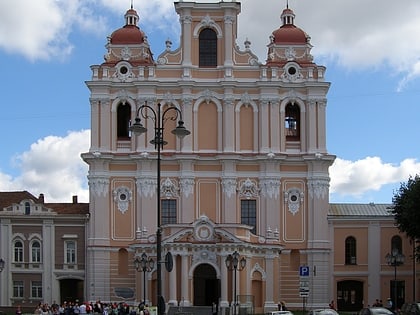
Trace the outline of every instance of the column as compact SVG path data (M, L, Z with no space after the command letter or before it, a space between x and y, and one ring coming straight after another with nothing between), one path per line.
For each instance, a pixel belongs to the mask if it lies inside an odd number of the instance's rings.
M176 260L176 255L174 255L173 264L173 269L169 274L169 297L168 304L171 305L176 306L178 305L177 298L176 290L177 278L176 274L177 272L177 267L176 263L177 259Z
M188 275L189 263L189 257L187 254L183 254L185 255L182 255L182 259L181 274L183 275L181 281L181 300L180 302L181 306L189 306L190 304L190 299L188 285L189 279Z

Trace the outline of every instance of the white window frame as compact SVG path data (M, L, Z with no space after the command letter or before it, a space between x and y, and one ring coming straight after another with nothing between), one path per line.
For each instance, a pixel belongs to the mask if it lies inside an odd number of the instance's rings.
M77 263L77 244L76 240L66 240L64 243L64 260L65 264L68 264L73 265ZM74 246L72 249L70 245L70 244L74 244Z
M13 298L23 298L24 294L24 281L20 280L16 280L14 281L13 282Z
M34 263L41 263L42 258L41 243L39 240L34 240L31 244L31 262ZM39 244L39 247L34 247L34 244L37 243Z
M43 295L42 289L43 291L42 285L42 281L31 281L31 298L36 299L42 299Z
M21 240L20 239L16 239L13 244L13 262L16 263L23 263L24 261L24 242ZM23 247L16 247L16 244L19 242L22 246Z

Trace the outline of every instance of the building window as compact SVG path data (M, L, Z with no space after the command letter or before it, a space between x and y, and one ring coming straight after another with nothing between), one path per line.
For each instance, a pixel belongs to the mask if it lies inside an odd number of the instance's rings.
M207 28L201 31L199 37L199 67L217 67L217 36L214 30Z
M30 213L30 203L29 202L25 202L25 215L29 215Z
M41 249L40 242L36 241L35 240L32 244L31 251L31 262L36 263L40 263L41 261Z
M16 298L23 298L24 290L24 286L23 281L13 281L13 297Z
M355 265L356 263L356 240L354 237L350 236L351 237L347 237L345 241L345 264L348 265Z
M31 298L42 298L42 282L40 281L32 281L31 284Z
M65 263L68 264L76 264L76 242L74 241L65 241Z
M300 139L300 109L298 105L294 103L292 105L291 103L286 106L285 111L285 128L286 140L291 141L299 141Z
M120 140L128 140L130 137L129 131L131 114L131 106L126 103L122 103L118 105L117 112L117 138Z
M391 242L391 249L393 254L402 254L402 240L400 236L396 235L392 237Z
M161 200L161 207L162 211L161 214L161 218L162 224L176 224L177 222L177 204L175 199L163 199L165 200Z
M256 234L256 200L241 200L241 224L245 224L253 227L251 231L254 234Z
M14 246L14 262L19 263L23 262L23 244L22 242L18 240L19 241L15 241Z

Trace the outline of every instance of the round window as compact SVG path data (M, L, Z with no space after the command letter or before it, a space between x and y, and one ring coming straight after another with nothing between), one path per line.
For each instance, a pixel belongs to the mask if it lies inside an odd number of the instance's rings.
M298 200L296 199L298 199L296 195L292 195L290 198L290 200L294 202Z
M128 68L126 66L122 66L120 69L120 73L123 74L127 74L128 72Z
M291 76L292 75L296 74L297 71L295 67L290 67L288 68L288 72Z
M120 195L120 199L121 201L125 201L127 198L126 194L122 193Z

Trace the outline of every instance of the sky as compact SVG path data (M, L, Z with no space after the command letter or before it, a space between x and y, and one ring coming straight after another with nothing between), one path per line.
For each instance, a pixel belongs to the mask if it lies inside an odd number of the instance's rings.
M84 82L91 79L90 65L102 64L107 36L125 24L124 15L132 2L140 17L139 27L147 34L155 60L165 49L165 42L168 38L173 42L172 49L179 47L180 27L172 0L0 0L0 191L27 190L36 196L43 192L46 202L71 202L73 195L77 195L79 201L88 203L87 166L79 156L90 149L90 114L89 91ZM414 0L289 0L288 5L296 15L295 24L311 36L313 61L327 67L326 80L332 83L327 97L327 147L330 154L336 155L336 160L330 168L330 203L392 203L392 198L403 183L420 172L420 1ZM263 64L266 59L269 37L274 30L281 26L280 16L288 0L242 0L242 11L239 16L237 45L243 50L246 38L251 42L251 49Z

